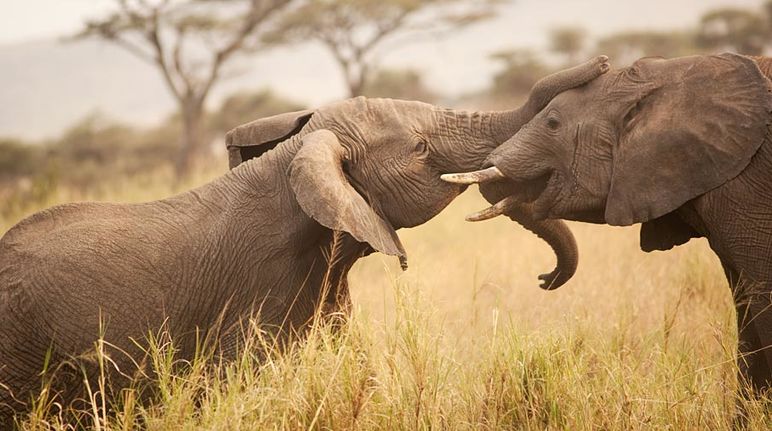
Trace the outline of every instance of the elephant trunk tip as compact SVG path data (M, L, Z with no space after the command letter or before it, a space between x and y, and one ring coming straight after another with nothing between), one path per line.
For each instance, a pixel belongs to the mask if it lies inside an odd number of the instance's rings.
M556 268L555 270L550 273L538 275L538 279L542 281L539 285L540 288L548 291L555 290L563 285L568 279L560 279L561 271Z

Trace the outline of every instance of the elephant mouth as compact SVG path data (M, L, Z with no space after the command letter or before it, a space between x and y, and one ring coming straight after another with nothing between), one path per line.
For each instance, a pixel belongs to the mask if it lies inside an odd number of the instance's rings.
M554 171L550 170L534 178L517 183L517 187L523 190L524 198L525 196L524 202L534 203L544 196L545 192L552 182L555 176Z
M527 205L536 219L546 218L548 213L557 194L558 189L555 185L557 176L554 170L548 170L532 178L521 180L515 180L505 175L497 167L493 166L482 170L466 173L445 174L441 176L444 181L457 184L489 184L507 181L507 195L492 206L467 216L466 221L482 221L506 214L516 207Z

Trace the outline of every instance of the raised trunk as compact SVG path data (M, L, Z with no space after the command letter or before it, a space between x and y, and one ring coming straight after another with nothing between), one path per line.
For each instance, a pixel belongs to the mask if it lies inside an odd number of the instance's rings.
M535 83L525 104L519 108L508 111L493 112L491 122L495 125L494 132L497 140L502 143L514 135L558 94L569 89L585 84L608 70L607 58L602 56L568 69L563 70L544 77Z

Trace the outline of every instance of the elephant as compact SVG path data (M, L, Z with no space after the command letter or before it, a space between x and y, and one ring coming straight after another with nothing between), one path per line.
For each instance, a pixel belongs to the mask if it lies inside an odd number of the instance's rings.
M478 169L490 152L512 135L558 93L596 78L609 69L606 57L597 57L573 68L550 75L536 83L523 107L507 111L473 112L444 109L420 102L356 97L311 110L281 114L236 127L225 135L231 171L209 183L181 194L153 202L129 204L87 202L65 204L38 212L12 227L0 241L0 429L39 391L41 370L59 368L54 387L66 403L82 391L82 380L93 381L99 369L89 361L97 335L104 338L111 361L126 375L147 334L164 328L174 340L179 358L192 359L199 339L213 340L222 358L232 358L242 345L246 320L256 319L261 329L279 341L301 336L317 313L345 312L349 302L347 272L358 259L376 251L399 257L404 269L407 255L395 230L422 224L437 214L467 187L440 181L441 171ZM121 388L128 378L111 375L111 386ZM554 222L531 227L535 230L553 228ZM77 363L80 369L67 373L71 363Z
M558 95L526 125L489 155L481 171L465 174L449 174L442 178L457 184L481 183L481 188L509 188L510 194L489 208L468 217L473 221L497 216L512 206L528 206L536 219L564 219L619 226L641 223L640 246L643 251L667 250L697 237L705 237L720 260L734 297L739 335L738 368L745 395L767 391L772 385L772 146L769 128L772 110L772 59L729 54L701 55L669 59L643 57L631 66L612 71L591 82Z

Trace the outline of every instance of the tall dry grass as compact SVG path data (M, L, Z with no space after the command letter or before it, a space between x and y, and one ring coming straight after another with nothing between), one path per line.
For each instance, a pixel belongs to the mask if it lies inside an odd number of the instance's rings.
M101 387L92 388L90 408L82 412L82 426L100 430L149 429L172 430L339 429L572 429L729 429L735 412L735 328L731 296L719 266L704 240L697 240L669 252L646 254L638 250L637 229L573 224L582 257L575 279L557 291L547 292L537 288L536 274L550 270L555 261L548 246L510 221L501 219L469 225L462 216L485 204L470 190L432 221L420 227L399 231L409 255L410 269L403 274L395 259L377 254L356 263L350 277L354 308L350 322L341 328L318 321L306 340L281 353L270 350L271 341L255 336L250 341L262 348L249 350L232 363L218 363L205 354L182 367L174 356L173 342L160 336L149 350L158 391L155 403L141 403L133 391L125 391L120 399L103 400ZM127 183L94 194L62 191L43 204L93 197L121 201L143 201L165 196L177 189L162 177ZM58 407L43 396L29 415L20 419L22 429L65 429ZM750 429L772 429L769 399L745 403ZM0 221L3 232L22 214ZM254 352L268 349L268 359L260 359ZM212 175L207 173L194 182L201 183Z

